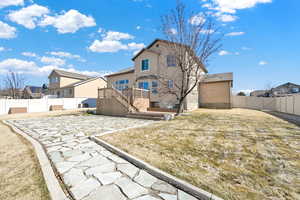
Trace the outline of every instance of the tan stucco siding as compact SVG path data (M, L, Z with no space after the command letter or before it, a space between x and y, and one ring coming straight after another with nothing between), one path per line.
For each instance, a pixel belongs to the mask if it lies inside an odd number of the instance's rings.
M60 79L59 83L60 87L64 87L71 84L81 81L80 79L75 79L64 77L60 77Z
M200 82L199 89L199 101L200 107L224 108L230 108L231 106L231 82L229 81L224 81L222 82L201 83Z
M80 97L93 98L97 98L98 96L98 88L105 88L107 85L106 81L105 81L102 79L97 79L92 81L76 86L75 85L74 92L74 97Z

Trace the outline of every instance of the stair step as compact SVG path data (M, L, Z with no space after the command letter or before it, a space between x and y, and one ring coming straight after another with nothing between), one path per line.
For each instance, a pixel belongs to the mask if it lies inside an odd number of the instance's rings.
M174 119L175 114L165 113L159 113L141 112L137 112L135 113L128 113L130 114L126 115L126 117L135 118L144 119L161 120L169 120Z

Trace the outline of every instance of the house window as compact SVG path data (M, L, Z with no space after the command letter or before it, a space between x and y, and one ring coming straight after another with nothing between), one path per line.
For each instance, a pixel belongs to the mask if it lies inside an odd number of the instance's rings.
M176 67L176 57L173 55L167 55L167 66L170 67Z
M145 71L149 70L149 60L148 59L144 59L143 61L142 59L141 71Z
M158 82L156 81L152 81L152 87L154 88L158 87Z
M174 83L173 80L168 80L168 88L173 88L174 87Z
M119 90L123 90L128 88L129 80L125 79L126 80L121 80L115 81L115 88Z
M153 93L151 94L158 94L158 89L156 88L152 88L151 92Z
M58 81L58 77L54 77L50 78L50 83L57 83Z
M152 81L152 88L151 92L154 94L157 94L158 92L157 88L158 86L158 82L156 81Z
M69 89L69 94L72 95L73 91L72 89Z
M292 93L299 93L299 88L292 88Z
M149 90L149 83L147 82L139 82L138 86L140 89L144 89Z

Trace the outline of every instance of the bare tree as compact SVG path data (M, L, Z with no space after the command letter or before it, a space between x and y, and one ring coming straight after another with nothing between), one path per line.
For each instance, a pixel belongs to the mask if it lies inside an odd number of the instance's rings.
M214 19L204 13L205 12L196 14L192 13L188 13L184 4L178 0L176 8L174 9L168 14L162 17L162 31L167 41L168 48L172 50L176 63L176 68L179 68L172 74L161 74L158 79L162 87L160 87L160 93L162 93L176 96L178 103L177 114L183 112L185 100L190 93L196 89L203 75L206 71L205 65L207 65L210 58L215 52L219 51L221 47L220 43L223 36L214 22ZM168 82L170 79L174 81L172 83Z
M16 99L21 98L22 94L21 93L22 88L24 87L25 79L23 76L16 72L10 71L6 76L4 79L5 84L6 88L6 89L9 93L9 97L10 96L14 99Z

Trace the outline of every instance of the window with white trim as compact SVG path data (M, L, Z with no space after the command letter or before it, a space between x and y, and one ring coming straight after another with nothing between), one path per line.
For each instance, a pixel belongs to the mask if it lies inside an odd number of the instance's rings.
M168 80L167 85L168 85L168 89L169 87L170 89L174 87L174 83L173 80Z

